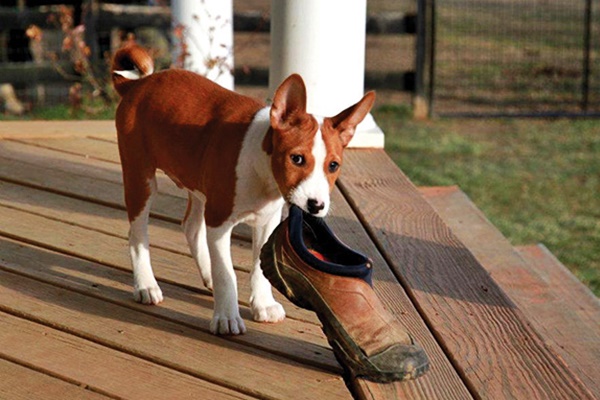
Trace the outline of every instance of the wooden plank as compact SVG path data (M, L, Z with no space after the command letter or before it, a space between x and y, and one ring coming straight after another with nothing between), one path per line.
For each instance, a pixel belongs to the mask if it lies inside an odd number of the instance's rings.
M548 252L541 247L533 246L522 248L519 255L508 241L489 221L485 216L458 187L443 187L421 188L422 193L450 227L452 231L472 252L475 257L490 274L503 290L517 305L524 313L545 342L558 354L562 357L572 372L579 377L591 392L600 398L600 369L596 368L600 361L600 301Z
M55 137L31 140L8 140L0 143L0 179L29 185L114 207L124 209L122 176L118 156L116 141L99 138L75 138L78 146L70 145L72 137L62 138ZM153 204L151 215L174 222L179 222L185 213L187 201L187 192L176 187L168 177L159 171L157 175L158 187L158 194ZM252 231L244 225L239 225L234 231L234 236L250 241Z
M532 302L528 304L532 314L536 314L540 322L553 336L548 339L558 350L567 363L579 376L596 397L600 398L600 339L600 300L584 285L542 244L531 246L520 246L516 248L519 253L544 282L548 284L548 289L552 296L549 300L542 295L538 302Z
M129 258L126 248L128 224L124 211L110 208L27 187L0 181L0 204L9 209L0 211L11 215L13 210L25 211L24 219L32 218L43 227L32 231L26 223L20 222L16 219L14 225L5 227L4 233L9 236L109 265L129 271ZM205 289L196 286L199 276L191 256L181 228L176 224L151 218L149 232L153 256L165 269L164 279L201 290ZM250 243L233 238L231 250L233 261L238 272L240 296L243 302L250 294L248 273L252 266L252 252ZM281 297L280 300L287 302L290 317L317 323L317 319L312 312L301 310ZM100 246L90 245L90 240L107 235ZM77 244L67 240L69 236L84 238ZM66 235L52 235L52 229L58 229ZM32 214L40 218L27 215Z
M382 150L347 150L345 156L346 162L339 183L348 201L361 217L370 234L419 308L472 391L487 398L594 398L591 394L556 355L542 341L524 316L501 290L470 252L453 234L413 185Z
M22 179L25 184L37 175L29 171L36 167L43 168L49 172L47 187L81 196L81 190L76 189L84 185L90 194L98 197L100 201L123 208L123 181L119 156L116 141L101 138L75 137L60 137L8 140L4 141L0 147L0 157L7 159L0 162L0 167L4 161L15 175L13 180ZM186 191L180 189L162 172L158 171L156 176L158 184L158 195L154 202L153 212L172 220L179 220L184 216L187 197ZM101 197L102 191L94 191L90 192L87 184L90 177L102 184L106 181L117 185L108 185L104 189L108 193ZM73 178L64 180L62 184L59 179L64 178L66 174L73 174ZM15 161L26 163L23 167L24 171L20 172L20 164L14 164ZM34 179L30 184L39 185ZM78 180L75 184L70 184L73 179ZM183 202L172 198L185 199Z
M66 137L79 137L96 136L112 138L116 137L116 129L113 120L63 121L43 121L3 121L0 125L0 139L14 138L18 138L22 139L27 138Z
M55 192L60 193L110 206L124 209L122 177L119 165L62 153L9 141L2 141L0 145L0 178L10 182L21 183ZM152 215L174 221L180 221L185 213L187 198L182 191L174 189L172 184L163 179L159 179L160 192L154 201Z
M122 238L126 230L125 218L122 211L107 209L49 193L39 193L29 188L5 183L0 192L0 198L5 205L55 219L66 220L71 224L113 234L117 231ZM428 353L434 356L432 371L426 380L420 380L418 385L412 382L395 385L377 385L367 382L361 383L369 393L382 392L400 398L468 398L469 394L450 364L414 309L412 316L408 321L409 329L417 326L421 333L416 336L428 348ZM367 246L368 238L354 215L339 192L335 190L334 195L335 200L334 214L338 215L334 220L339 232L344 232L347 242L359 244L367 253L374 253L373 248ZM381 271L381 282L378 286L386 299L386 305L403 317L408 314L406 308L411 308L409 299L396 294L394 290L401 289L388 269L386 273ZM163 248L187 253L187 247L182 242L182 236L176 232L179 243L172 239L174 235L172 229L158 227L151 231L152 242ZM31 143L56 150L77 153L79 146L73 146L69 143L71 139L45 139L32 141ZM116 148L114 143L101 143L98 150L90 139L76 139L81 149L89 148L107 153ZM26 154L31 151L37 154L37 149L17 147L18 151ZM36 199L23 205L22 198ZM63 251L73 251L73 247L62 246ZM48 152L43 155L58 157L59 155ZM361 232L357 239L353 237L355 232ZM105 181L101 180L96 183L101 186ZM418 336L430 336L425 340ZM122 290L128 291L127 284ZM43 233L34 237L44 237ZM55 227L51 230L66 228ZM83 150L84 155L90 151Z
M252 396L261 396L279 399L350 398L349 393L339 375L314 368L210 334L140 312L4 271L0 271L0 281L2 285L0 292L0 309L5 312L21 316L33 321L57 328L63 331L147 360Z
M562 302L567 303L570 307L582 320L590 323L589 328L600 328L600 300L592 293L590 289L581 282L542 244L537 245L519 246L515 247L518 252L528 263L528 264L549 287L551 293ZM595 334L600 335L600 331L596 330ZM596 380L600 383L600 377Z
M0 218L3 222L0 233L6 236L116 268L130 273L131 267L128 253L125 226L121 225L121 236L118 231L122 219L110 219L115 226L114 233L103 233L92 224L84 228L82 223L78 223L81 214L75 212L64 222L44 216L40 210L37 215L19 210L27 207L20 206L13 208L0 197ZM152 252L153 268L158 280L186 287L206 294L210 293L203 287L193 260L189 255L166 249L153 247ZM248 270L251 264L252 253L248 244L231 246L232 256L236 266L244 266L236 271L238 278L238 288L241 304L247 306L250 293ZM279 300L284 303L289 317L317 324L317 320L312 312L300 309L279 296ZM153 225L152 232L156 235L164 234L165 238L162 242L168 245L169 237L174 235L173 229L162 229ZM31 196L44 205L45 192ZM87 208L101 216L102 210ZM95 218L85 217L83 221L94 221Z
M30 368L0 360L0 399L107 399L102 393L113 398L127 398L161 399L167 398L186 399L208 398L223 399L247 399L254 398L223 387L112 349L61 331L4 313L0 311L0 324L4 327L0 331L0 356L23 363Z
M44 399L48 400L83 399L97 400L108 399L108 397L91 391L87 388L63 381L6 360L0 359L0 390L0 398L4 399L17 400ZM0 335L9 327L9 323L5 325L3 321L3 331L0 331ZM15 343L18 345L22 344L20 337ZM4 319L0 313L0 320ZM10 346L2 346L12 348L12 342Z
M469 399L471 395L442 349L434 337L382 256L371 240L360 222L337 188L332 194L332 211L328 219L328 223L331 228L347 246L366 254L373 261L374 279L374 288L379 298L387 309L395 315L399 322L423 347L426 351L431 363L429 372L417 380L387 384L380 384L363 380L359 380L350 384L353 388L356 396L365 399Z
M124 239L128 237L129 224L125 210L108 207L42 190L7 182L0 181L0 203L5 206L55 220L68 222L70 224ZM188 256L190 254L183 230L179 224L157 219L151 218L149 225L149 233L151 240L151 246ZM248 272L251 267L251 244L246 241L233 239L234 252L244 254L235 255L237 267Z
M39 183L41 187L48 190L61 185L68 194L76 196L80 193L91 201L96 201L104 205L104 200L97 201L98 197L110 202L115 190L122 190L104 179L91 179L84 175L88 171L93 175L100 168L95 168L98 161L88 160L91 165L83 164L73 164L80 169L77 174L64 173L48 168L43 169L44 162L49 159L60 165L61 169L68 171L70 163L61 164L63 160L57 157L63 155L69 160L75 156L53 152L43 155L39 160L37 152L33 156L27 151L43 150L26 146L9 154L19 153L19 157L28 157L36 162L34 166L24 163L13 164L10 160L0 159L0 174L4 170L7 177L18 176L17 181L27 181L28 184ZM44 194L45 200L41 202L38 193L22 194L17 193L5 204L38 214L64 220L71 224L89 228L124 238L128 229L125 215L106 208L99 207L59 196L54 196L50 193ZM155 251L153 258L160 257L167 264L173 264L168 259L169 255L163 249L181 254L172 256L181 259L181 255L189 256L189 252L181 233L173 233L173 225L165 224L154 220L151 225L152 243L156 243L160 249ZM249 271L251 264L250 252L246 251L241 254L238 250L249 249L249 244L234 239L233 256L237 266L244 270ZM108 250L101 254L102 258L93 260L123 267L127 252L116 253ZM312 322L318 321L314 314L290 305L287 309L289 316ZM168 215L173 215L173 199L167 196L162 203L157 205ZM246 299L250 292L246 279L240 279L240 290L241 298ZM247 230L239 229L237 231L239 237L248 237ZM194 263L186 257L180 264L187 265ZM116 264L113 256L120 256L121 262ZM21 200L21 196L25 198L36 199L36 202ZM65 251L74 250L70 244L66 244ZM5 188L3 196L8 196L9 190ZM184 209L184 202L179 202L180 208ZM86 236L85 232L79 231L78 235ZM26 193L30 188L20 188ZM196 282L196 275L189 281ZM8 186L17 187L8 183L3 183ZM76 253L82 257L86 253ZM23 146L22 144L12 143L17 146ZM50 234L50 238L59 239ZM110 262L106 257L113 258ZM21 235L28 235L27 231Z
M213 300L209 293L198 293L177 285L162 283L161 286L168 299L159 307L150 307L133 302L131 294L131 274L94 263L8 239L0 238L2 253L0 260L0 268L35 279L130 308L185 325L209 333L208 326L204 323L212 318ZM230 338L230 340L277 354L339 373L341 369L335 359L319 326L289 318L285 323L275 324L265 324L252 321L248 307L242 307L242 316L247 319L250 332L246 335Z
M91 158L103 161L111 162L120 165L120 158L118 148L115 142L107 141L100 138L80 137L71 137L20 139L9 139L13 141L39 147L56 150L67 153L81 156L87 158Z

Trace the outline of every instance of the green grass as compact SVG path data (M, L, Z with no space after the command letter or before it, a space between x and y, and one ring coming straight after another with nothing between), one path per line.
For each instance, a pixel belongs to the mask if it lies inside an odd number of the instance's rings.
M424 186L443 185L459 185L497 228L515 245L542 242L599 297L600 295L600 121L581 119L542 120L520 119L437 119L421 122L410 119L406 108L390 106L379 108L373 114L386 135L386 151L415 184Z

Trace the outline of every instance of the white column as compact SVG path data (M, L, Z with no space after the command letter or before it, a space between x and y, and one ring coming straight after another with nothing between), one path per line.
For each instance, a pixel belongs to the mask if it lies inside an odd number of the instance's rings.
M271 62L269 74L269 89L272 96L278 85L288 76L293 73L299 73L306 83L308 95L307 106L309 112L321 116L332 116L358 101L364 93L365 47L366 21L366 0L271 0ZM350 147L383 147L384 141L382 132L369 114L359 126Z
M203 75L229 89L233 89L234 85L233 68L233 11L232 0L172 0L171 4L173 36L173 63L175 67L184 68Z

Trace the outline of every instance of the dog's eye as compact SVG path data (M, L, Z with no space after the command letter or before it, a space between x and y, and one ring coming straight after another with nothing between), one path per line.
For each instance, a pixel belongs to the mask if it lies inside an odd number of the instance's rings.
M290 156L292 163L298 166L301 166L305 164L305 160L304 156L296 154L294 154Z
M338 162L334 161L333 161L329 163L329 167L328 168L330 173L332 173L336 172L339 168L340 166Z

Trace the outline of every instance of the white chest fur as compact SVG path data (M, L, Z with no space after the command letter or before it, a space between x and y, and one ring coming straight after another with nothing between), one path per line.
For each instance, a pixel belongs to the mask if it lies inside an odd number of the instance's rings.
M262 148L262 142L269 127L269 107L265 107L258 112L250 126L243 142L236 168L236 180L234 206L231 219L236 222L243 222L253 225L262 225L275 213L280 211L284 202L272 174L270 162L270 156L266 154Z

